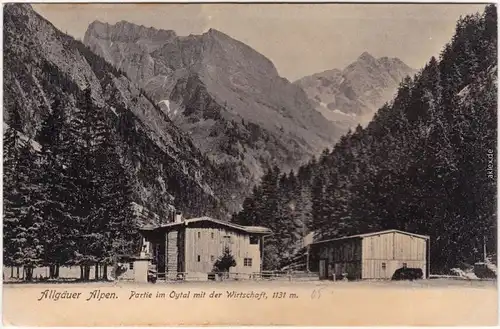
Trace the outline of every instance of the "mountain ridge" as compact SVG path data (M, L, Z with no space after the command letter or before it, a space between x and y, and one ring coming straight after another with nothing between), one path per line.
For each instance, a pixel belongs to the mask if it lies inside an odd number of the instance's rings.
M154 101L161 104L163 110L168 113L173 122L192 137L196 146L217 164L233 167L232 177L244 185L238 189L246 191L262 176L266 168L276 165L289 169L295 168L334 143L342 132L336 125L326 120L313 107L304 91L280 76L274 64L267 58L247 45L218 30L210 29L203 34L181 37L173 35L154 42L149 36L138 35L140 28L128 22L129 30L124 30L120 26L106 24L106 29L91 25L85 34L84 42L95 52L103 56L118 69L125 71L130 78L144 88ZM128 31L131 35L122 35Z
M351 128L358 124L366 124L372 117L376 110L393 97L400 83L405 76L416 74L416 70L406 65L403 61L396 57L385 57L376 58L369 53L365 51L353 62L342 69L330 69L304 77L295 81L294 84L302 87L310 99L315 105L316 110L321 113L328 119Z

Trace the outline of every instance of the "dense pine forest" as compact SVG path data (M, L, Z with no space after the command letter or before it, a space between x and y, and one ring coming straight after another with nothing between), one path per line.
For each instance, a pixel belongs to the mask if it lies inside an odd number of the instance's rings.
M78 94L77 111L70 120L66 116L63 104L57 98L52 105L52 111L43 122L37 141L28 140L17 132L22 131L18 112L12 110L10 122L4 134L4 264L8 266L25 266L27 280L31 280L31 270L37 266L51 266L51 276L57 277L58 265L81 265L83 279L89 279L89 266L101 263L110 264L112 255L129 253L137 248L138 235L131 206L132 196L130 180L119 159L111 130L112 125L104 115L103 111L92 104L90 89Z
M483 14L468 15L457 22L455 34L449 44L445 45L439 58L431 58L422 70L412 78L407 77L401 85L393 102L380 108L367 128L358 127L346 135L330 150L325 150L318 159L314 159L295 172L282 173L276 168L269 169L262 182L244 202L244 209L233 217L236 222L247 225L263 225L272 229L276 235L266 239L264 268L277 269L288 263L300 247L301 238L309 232L315 231L315 239L331 238L383 229L398 229L431 236L431 272L438 273L483 259L483 243L490 254L496 254L496 201L497 75L497 17L495 5L489 5Z

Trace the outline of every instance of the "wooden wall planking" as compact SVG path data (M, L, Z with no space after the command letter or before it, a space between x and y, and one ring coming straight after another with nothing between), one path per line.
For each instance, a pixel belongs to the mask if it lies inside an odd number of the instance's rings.
M422 238L396 232L390 232L388 233L365 237L363 240L363 260L392 260L418 260L422 261L426 259L426 240Z
M178 253L178 259L177 257L178 263L177 270L180 272L185 272L186 266L185 267L186 251L186 239L185 241L186 234L186 230L184 229L180 229L178 233L177 243Z
M406 263L406 266L410 268L421 268L425 278L426 276L426 261L422 261L414 260L416 261L406 260L382 260L378 259L376 260L363 260L362 265L362 279L391 279L393 275L396 270L403 267L404 263Z
M326 259L326 266L331 268L330 273L333 272L337 274L348 273L353 277L368 279L390 279L397 269L403 267L404 263L408 267L421 268L426 276L427 264L427 247L426 239L417 236L396 232L388 232L371 236L366 236L361 239L355 238L333 241L324 245L319 247L319 259Z
M179 252L178 243L178 239L179 235L177 230L171 230L166 235L166 241L165 245L166 251L165 253L166 257L166 271L169 273L178 273L178 256Z
M394 259L394 251L393 247L394 243L394 237L393 233L389 233L385 234L366 237L362 241L363 248L363 259Z
M343 274L347 273L348 278L351 279L361 279L362 277L362 271L361 262L360 260L358 261L352 261L348 262L338 261L331 264L331 273L334 273L336 276L336 278L340 278Z
M396 270L403 267L405 263L407 267L414 268L421 268L425 275L427 267L426 254L426 240L423 238L397 232L389 232L383 234L365 237L363 240L363 246L362 279L390 279Z
M395 259L408 260L425 260L426 256L426 240L418 237L397 233L395 236L395 244L398 248L396 250L395 255Z
M348 239L344 240L334 241L322 247L319 258L327 260L326 264L329 278L334 272L337 277L345 273L348 273L350 277L357 278L361 278L361 260L362 256L361 241L360 239Z
M225 246L229 247L236 262L236 267L231 268L230 272L245 273L252 273L260 271L260 251L259 244L250 245L250 235L243 232L228 229L224 227L186 227L185 240L186 245L185 252L185 272L194 272L207 273L211 272L218 257L222 256ZM244 261L245 258L252 258L252 266L245 266Z
M350 239L346 240L336 241L330 244L325 246L322 250L321 254L321 258L330 260L328 262L346 262L357 261L361 260L361 243L360 239Z

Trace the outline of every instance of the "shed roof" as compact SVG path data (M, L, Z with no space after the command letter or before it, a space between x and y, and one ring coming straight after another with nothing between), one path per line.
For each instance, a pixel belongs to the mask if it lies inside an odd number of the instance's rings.
M371 236L384 234L391 233L397 233L418 237L424 239L430 239L430 237L426 235L422 235L404 231L393 229L389 229L391 230L388 230L373 232L349 236L338 238L324 240L311 243L311 245L319 244L336 241L357 238L363 238Z
M202 217L187 219L181 222L176 222L164 224L157 226L145 226L140 229L145 230L156 230L164 228L167 229L175 227L186 226L192 223L203 222L207 222L216 224L224 226L248 233L257 234L262 234L267 235L272 234L271 230L265 227L257 226L244 226L220 220L205 216Z

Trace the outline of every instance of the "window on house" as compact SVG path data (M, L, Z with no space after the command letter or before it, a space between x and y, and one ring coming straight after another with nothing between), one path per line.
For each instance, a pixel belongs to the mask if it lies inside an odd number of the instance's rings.
M212 231L211 235L211 239L214 239L214 233Z
M250 243L251 245L255 245L259 243L259 241L258 237L252 236L250 236Z
M134 264L135 263L131 262L129 264L129 269L132 270L134 269Z
M212 254L211 257L211 261L214 261L215 258Z
M252 258L244 258L244 266L246 266L251 267L252 265Z
M199 254L197 257L197 261L200 262L201 261L201 257Z
M404 263L402 264L404 269L405 268L407 267L407 263Z
M382 264L382 269L385 270L386 268L386 264L384 261Z
M198 234L198 238L201 238L201 232L196 233Z
M223 236L222 243L227 244L233 243L231 241L231 236L229 236L225 235L227 236Z

